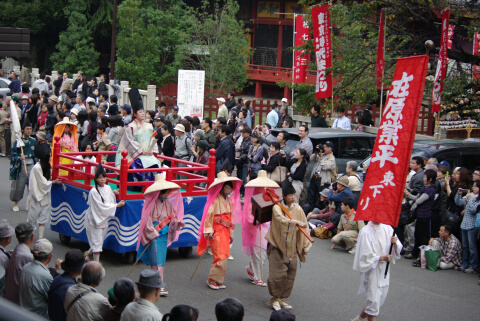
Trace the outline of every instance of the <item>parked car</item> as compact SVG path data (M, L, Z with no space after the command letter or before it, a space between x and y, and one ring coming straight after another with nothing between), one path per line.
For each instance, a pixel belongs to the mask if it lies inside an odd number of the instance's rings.
M450 163L452 171L456 167L466 167L472 174L476 167L480 167L480 142L476 142L471 140L449 140L436 141L436 140L414 142L411 157L420 156L428 160L430 158L436 158L440 162L444 160L448 161ZM369 166L370 162L370 157L368 157L363 161L362 161L359 167L359 173L364 164Z
M11 82L10 80L6 78L0 77L0 95L1 93L4 97L5 98L10 91L9 87L8 87Z
M310 128L308 137L312 140L314 148L328 141L332 141L334 145L333 152L336 159L338 173L345 173L346 167L346 163L351 160L361 161L368 157L372 152L376 137L375 135L369 133L336 129L326 128ZM288 129L272 129L266 139L268 143L276 141L276 137L280 131L284 130L289 133L290 137L286 144L292 150L300 139L298 135L298 128L290 128ZM309 176L313 167L313 163L309 163Z

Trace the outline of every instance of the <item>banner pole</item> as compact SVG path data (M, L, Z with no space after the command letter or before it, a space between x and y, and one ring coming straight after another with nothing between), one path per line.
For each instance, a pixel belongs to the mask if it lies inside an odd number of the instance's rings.
M383 84L384 79L384 75L385 65L382 70L382 81L381 88L380 107L380 112L379 119L380 117L379 124L383 115L383 100L384 82ZM383 10L384 20L384 30L383 35L384 39L383 54L383 59L385 62L385 57L386 37L386 9Z
M295 74L295 49L293 49L293 55L292 67L293 71L292 76L293 76L292 81L292 88L291 93L292 91L292 96L291 100L292 102L291 104L293 109L294 101L294 92ZM295 47L295 43L296 27L296 18L297 14L295 12L293 19L293 47Z

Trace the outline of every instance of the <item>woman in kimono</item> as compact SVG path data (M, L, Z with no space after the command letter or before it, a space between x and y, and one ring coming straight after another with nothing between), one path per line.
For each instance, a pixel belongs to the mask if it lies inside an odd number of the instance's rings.
M61 148L61 152L78 152L77 126L67 117L63 117L63 121L57 123L54 128L54 137L58 135L61 137L59 141ZM73 160L70 159L60 158L60 164L72 164ZM67 175L68 171L64 170L60 170L60 175Z
M49 162L50 158L50 148L48 144L39 144L34 152L39 161L33 167L29 176L29 190L27 202L28 206L28 215L27 222L32 224L39 223L39 238L43 238L45 225L48 222L51 208L51 199L50 195L52 183L58 184L62 181L58 178L52 181L51 180L51 166Z
M109 219L115 216L116 209L125 205L125 201L116 202L116 198L110 186L106 182L107 176L102 164L98 164L95 176L95 187L90 190L87 203L88 207L85 220L87 238L90 246L90 249L84 253L87 259L91 260L92 256L95 261L99 262L100 253L101 253L105 237L108 227L108 223Z
M178 239L180 229L184 227L183 218L184 211L183 204L183 199L177 184L166 181L162 173L155 175L155 183L148 187L144 193L145 199L139 231L137 246L137 259L141 259L144 263L153 269L159 271L163 284L164 278L164 270L167 251L167 247ZM169 293L162 287L160 295L165 297Z
M262 267L267 259L267 242L265 237L270 227L270 222L266 222L262 224L256 223L252 209L252 204L251 200L253 196L263 194L266 188L272 189L272 190L281 188L280 186L272 180L267 178L267 172L263 170L258 172L258 177L252 180L245 185L245 201L243 209L242 220L243 252L249 256L250 256L250 262L246 269L248 277L252 280L252 284L264 287L268 286L267 285L263 278L263 271Z
M212 289L216 290L227 288L223 283L230 251L230 245L233 241L233 237L232 233L235 227L235 223L240 223L241 215L234 215L234 210L241 211L240 196L240 188L242 181L234 177L230 177L224 172L218 172L216 180L212 183L208 189L207 201L204 210L199 230L199 234L197 250L197 254L202 255L209 245L213 256L213 260L207 280L207 285Z
M119 129L118 138L118 147L115 162L116 166L120 166L120 162L122 158L121 152L125 150L129 151L127 157L130 168L136 169L151 168L157 168L161 167L161 162L152 154L158 152L158 149L155 138L157 132L153 130L152 124L145 122L145 112L143 108L143 103L137 88L132 88L129 93L129 97L132 107L134 120L126 127ZM150 172L145 173L139 173L129 174L128 181L154 181L154 174Z

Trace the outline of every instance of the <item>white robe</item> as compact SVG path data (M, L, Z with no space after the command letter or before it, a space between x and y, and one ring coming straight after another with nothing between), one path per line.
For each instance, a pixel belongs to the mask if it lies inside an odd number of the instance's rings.
M367 306L365 312L370 315L378 315L379 309L385 300L388 290L391 267L390 265L386 279L384 276L387 262L383 261L379 261L380 257L389 254L391 237L393 236L393 230L390 226L382 224L376 225L370 222L359 232L357 246L353 265L353 269L361 272L361 278L360 287L358 293L366 293L367 297ZM400 259L400 252L402 248L402 244L397 240L397 248L392 250L392 263L394 264L396 259Z
M115 216L117 205L115 195L109 185L106 184L102 187L98 186L98 190L94 187L90 190L87 203L89 207L86 214L86 230L88 241L93 252L101 252L105 236L108 226L108 222L110 218Z
M36 163L32 168L29 174L29 191L27 200L28 214L27 222L34 224L36 223L40 224L44 224L48 223L51 206L51 191L52 181L48 181L43 175L42 169L40 163Z

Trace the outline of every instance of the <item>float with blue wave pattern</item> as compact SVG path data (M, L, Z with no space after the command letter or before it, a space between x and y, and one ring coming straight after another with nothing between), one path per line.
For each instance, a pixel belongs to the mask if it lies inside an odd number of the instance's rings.
M51 221L50 225L52 230L64 235L88 242L84 224L87 206L88 191L63 183L59 185L55 184L52 185L52 204ZM136 251L136 246L138 235L142 209L144 200L127 200L125 206L118 208L114 218L110 219L105 241L103 247L105 249L111 250L117 253L122 253ZM179 240L171 244L169 248L191 247L197 245L198 230L200 225L203 209L206 203L206 196L196 196L192 197L184 197L184 221L186 225L180 232Z

